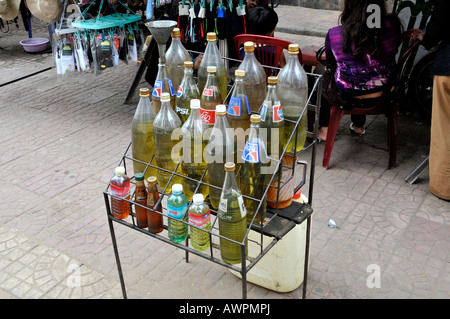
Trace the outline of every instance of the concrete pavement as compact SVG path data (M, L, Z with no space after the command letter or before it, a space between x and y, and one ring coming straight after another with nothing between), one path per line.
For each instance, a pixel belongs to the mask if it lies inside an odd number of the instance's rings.
M0 298L122 298L106 215L103 192L113 171L130 140L131 121L138 101L137 93L129 106L122 103L138 65L121 65L97 75L76 72L65 76L57 76L55 68L0 87L0 168L0 288ZM403 180L428 152L429 121L414 114L399 117L398 167L387 171L386 119L382 116L368 117L365 137L355 137L348 132L349 118L344 118L339 129L328 171L321 167L324 144L318 145L314 186L313 213L307 298L315 299L354 298L449 298L450 204L429 194L427 170L412 186ZM120 256L129 298L241 298L241 281L223 267L194 256L185 264L183 251L124 227L115 226ZM276 10L281 18L276 35L304 46L323 43L323 32L335 24L336 12L295 7L279 6ZM28 36L25 30L19 29L0 36L0 85L17 78L53 66L51 54L27 54L18 42ZM301 297L302 287L288 293L279 293L248 283L248 297L266 299L293 299ZM288 27L316 29L313 37L286 33ZM47 36L47 30L42 26L35 26L34 37ZM326 225L332 217L340 229L330 228ZM374 274L379 274L379 285L371 285ZM150 86L142 79L141 86Z

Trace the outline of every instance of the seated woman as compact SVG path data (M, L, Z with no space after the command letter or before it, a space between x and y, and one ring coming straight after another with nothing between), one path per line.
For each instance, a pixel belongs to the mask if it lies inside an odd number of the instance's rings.
M326 140L331 107L332 103L339 103L343 101L350 101L350 104L371 107L376 103L395 63L395 57L400 43L402 31L400 20L394 15L386 14L385 0L345 0L344 9L340 16L341 25L330 29L325 40L325 50L327 62L336 65L335 73L324 73L324 86L319 121L319 129L318 136L320 140ZM364 115L351 115L350 131L361 136L365 133L364 125L366 119ZM377 10L373 11L372 7L368 9L368 5L375 5ZM326 85L327 81L330 85Z

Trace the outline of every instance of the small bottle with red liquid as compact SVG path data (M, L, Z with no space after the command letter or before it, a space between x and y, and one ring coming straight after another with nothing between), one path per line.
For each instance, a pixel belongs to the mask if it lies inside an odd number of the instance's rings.
M113 216L117 219L124 219L128 217L130 213L130 204L127 200L130 200L130 179L125 173L125 168L122 166L118 166L114 171L114 175L110 181L110 188L111 200L111 212ZM120 199L115 197L125 198L126 200Z

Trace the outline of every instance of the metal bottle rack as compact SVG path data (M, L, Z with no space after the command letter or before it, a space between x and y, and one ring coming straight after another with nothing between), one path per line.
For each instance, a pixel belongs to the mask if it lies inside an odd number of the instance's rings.
M247 226L247 232L242 242L238 242L220 235L218 231L218 224L217 211L210 207L211 213L211 229L209 233L211 245L209 249L201 252L189 246L189 236L184 243L174 243L167 237L167 225L164 225L164 230L157 234L151 233L146 229L138 228L134 211L135 206L145 207L133 201L135 193L132 193L129 201L131 213L127 219L121 220L115 219L111 212L110 197L119 198L109 194L109 184L103 193L104 197L112 242L123 296L125 300L127 296L114 228L114 223L120 224L176 247L185 250L186 262L189 262L189 253L191 253L240 273L242 280L242 298L247 299L247 274L266 253L291 230L298 225L306 221L306 239L302 298L305 298L307 285L311 216L313 212L312 205L318 123L318 116L320 108L320 99L322 88L322 76L314 74L307 73L310 86L307 106L297 122L285 120L296 124L290 136L297 142L297 136L296 132L303 115L308 116L309 126L307 130L307 140L303 149L290 155L284 150L281 157L289 156L294 158L292 166L282 165L281 160L276 160L277 164L262 198L265 198L270 187L277 189L277 197L276 208L267 208L267 213L263 224L253 221ZM278 200L281 189L289 184L290 179L294 178L297 156L311 150L311 162L309 174L309 186L308 203L304 204L294 201L288 208L278 209ZM145 163L133 158L129 154L131 150L131 142L120 160L119 164L126 167L135 161L171 174L168 186L175 175L197 182L197 191L202 184L221 189L203 181L207 168L199 181L179 174L179 162L175 169L171 171L152 165L153 155L149 163ZM218 241L223 238L241 246L241 263L236 265L229 264L221 260ZM260 247L260 254L253 258L245 256L246 243L251 229L261 235L259 240L252 240L252 242ZM291 177L285 181L281 181L282 168L291 169L292 173ZM159 189L160 198L154 207L158 207L169 194L165 194L165 189ZM147 208L149 210L169 218L164 205L161 213L153 209ZM245 196L243 197L259 202L259 206L255 215L259 214L262 200ZM298 163L304 165L303 183L298 188L305 183L306 173L306 162ZM272 238L268 245L263 245L264 236ZM186 224L190 227L198 227L182 220L177 220ZM134 176L130 176L132 185L135 183ZM270 183L278 181L277 187Z

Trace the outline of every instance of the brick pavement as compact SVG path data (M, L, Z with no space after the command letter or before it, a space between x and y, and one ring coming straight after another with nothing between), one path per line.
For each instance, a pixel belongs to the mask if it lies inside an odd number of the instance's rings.
M54 69L0 88L0 165L2 172L0 179L0 298L121 298L121 293L102 193L115 167L129 142L131 121L137 102L137 95L130 105L122 105L123 100L137 66L123 64L118 68L106 70L98 76L86 73L74 73L67 76L57 76ZM427 171L412 186L403 180L428 152L429 122L414 114L399 117L399 138L398 167L387 171L386 120L381 116L368 117L367 133L363 138L349 135L349 119L344 118L340 126L328 171L321 167L324 144L319 144L314 185L313 214L307 298L449 298L449 267L450 203L438 199L428 192ZM128 297L135 298L241 298L241 281L223 267L191 255L189 264L184 262L184 252L124 227L115 226ZM53 63L48 54L25 54L17 42L27 35L19 30L7 35L0 34L0 46L7 48L0 52L0 84L11 77L10 68L37 70ZM302 286L289 293L277 293L249 283L248 298L301 298ZM371 264L380 270L380 288L368 288ZM292 40L306 46L323 38L289 34ZM330 228L326 225L331 217L338 223L339 229ZM33 32L45 36L46 29Z

